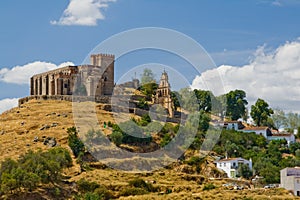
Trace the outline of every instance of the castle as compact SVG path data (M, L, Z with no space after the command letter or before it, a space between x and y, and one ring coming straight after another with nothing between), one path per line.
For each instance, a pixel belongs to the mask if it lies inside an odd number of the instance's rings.
M95 97L103 101L108 102L111 95L113 94L115 86L114 79L114 62L115 58L114 55L104 54L90 55L90 65L68 66L35 75L30 80L30 94L32 98L37 98L54 99L58 97L61 99L72 100L71 95L95 98ZM171 88L168 79L168 74L164 71L162 74L156 93L152 100L153 104L161 104L168 112L170 118L174 117L174 109L173 102L171 98ZM138 79L134 79L133 81L127 82L117 86L120 87L128 87L136 89L139 87L139 83ZM20 106L24 101L28 101L31 97L18 100Z
M32 96L37 95L45 95L49 96L62 95L72 95L97 96L110 95L113 93L114 83L114 55L104 54L99 54L95 55L91 55L90 60L91 65L69 66L57 69L43 73L35 75L30 79L30 93Z

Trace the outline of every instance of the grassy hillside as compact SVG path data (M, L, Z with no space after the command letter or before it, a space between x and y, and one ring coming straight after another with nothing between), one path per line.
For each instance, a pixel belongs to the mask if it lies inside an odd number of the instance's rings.
M291 199L295 198L286 191L282 189L257 189L235 190L226 189L222 185L233 180L221 179L210 179L213 175L220 176L222 174L214 174L216 170L213 163L214 158L209 156L194 165L184 161L175 163L163 169L150 173L128 173L104 167L98 163L91 165L90 169L82 172L74 157L73 158L73 166L65 170L63 173L67 180L58 185L40 185L37 190L30 192L20 191L16 194L5 196L11 199L74 199L76 194L83 193L77 185L72 183L77 183L81 180L98 183L99 187L95 191L103 188L110 193L112 198L129 199L271 199ZM37 101L33 100L23 105L19 108L15 108L0 115L0 162L8 158L18 159L19 156L30 150L36 151L38 149L45 151L51 149L49 143L44 145L45 138L55 139L59 146L70 150L67 143L68 136L67 132L67 128L74 126L72 111L72 103L64 101ZM98 104L96 108L97 115L100 123L113 121L112 113L105 111L101 109L103 105ZM140 178L154 189L148 190L130 185L130 182ZM191 150L186 153L186 158L189 159L197 153ZM109 129L102 129L107 134L111 133ZM129 194L136 194L140 192L141 195L133 196ZM240 184L248 185L247 180ZM123 115L124 119L131 116ZM211 184L216 188L210 188Z

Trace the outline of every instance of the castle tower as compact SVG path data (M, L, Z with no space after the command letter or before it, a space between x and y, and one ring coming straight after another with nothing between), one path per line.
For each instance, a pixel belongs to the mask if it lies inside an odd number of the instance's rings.
M154 101L154 103L156 103L162 105L166 110L167 108L170 117L173 117L174 115L174 109L173 102L171 98L171 87L168 80L168 74L164 71L162 74L158 87Z
M103 71L102 72L101 85L103 89L103 95L110 95L113 93L114 83L114 63L115 57L114 55L106 54L97 54L95 55L91 55L90 59L91 63L91 65L95 66L99 66Z

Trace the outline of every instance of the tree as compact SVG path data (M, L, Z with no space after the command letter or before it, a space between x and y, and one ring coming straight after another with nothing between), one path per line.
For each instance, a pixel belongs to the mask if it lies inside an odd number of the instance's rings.
M147 101L146 102L145 98L140 98L138 101L137 106L138 108L143 109L149 109L149 107Z
M40 150L36 152L30 151L23 155L21 155L17 161L11 159L7 159L1 163L0 174L0 192L6 193L10 191L12 192L16 190L19 191L26 190L31 191L37 188L40 183L44 183L46 184L50 182L53 184L58 183L62 180L62 175L61 173L64 168L72 165L72 160L68 150L64 149L60 147L56 147L46 152L43 152Z
M268 103L264 101L265 100L259 98L254 105L251 106L251 110L250 114L257 126L262 126L260 125L267 126L268 124L268 119L270 116L270 115L274 113L272 109L270 108L269 107Z
M202 110L206 112L210 112L212 108L211 95L213 94L209 91L207 91L194 89L195 94L199 105L199 110Z
M209 129L209 123L211 119L209 114L205 113L204 111L200 111L200 115L199 122L198 130L205 132Z
M179 99L181 106L179 106L183 109L188 111L191 112L199 111L199 106L195 92L189 88L184 88L179 91L180 101Z
M249 167L248 165L242 163L241 162L238 166L237 172L238 170L238 175L244 178L248 179L252 176L252 172Z
M300 126L300 117L297 113L293 113L291 112L287 114L287 127L290 133L291 132L292 132Z
M180 94L176 91L172 91L171 94L171 98L173 102L174 108L176 111L178 107L182 107L180 105L180 100L179 102L180 96Z
M158 86L155 82L149 82L151 83L147 83L143 84L140 88L140 91L143 92L144 95L146 95L147 99L151 99L152 95L155 95L155 91L157 90Z
M80 152L84 152L85 151L85 147L83 143L78 136L78 133L75 127L72 127L67 129L68 137L68 144L72 150L73 153L76 158L77 158L80 153Z
M150 83L155 83L156 81L155 79L155 75L153 73L151 69L145 68L142 75L141 80L141 84L144 85Z
M233 91L230 91L230 92L226 94L226 102L227 106L226 111L226 116L230 117L232 121L233 120L236 120L246 115L246 106L248 103L246 99L246 93L242 90L237 90Z
M273 121L275 128L278 129L282 127L287 125L287 119L283 110L279 109L274 109L274 113L271 117L271 118Z

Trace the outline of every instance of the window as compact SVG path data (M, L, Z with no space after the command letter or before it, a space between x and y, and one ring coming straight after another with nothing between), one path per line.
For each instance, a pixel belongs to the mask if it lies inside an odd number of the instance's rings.
M233 161L233 167L237 166L236 165L235 161L234 163Z
M226 167L226 163L224 163L224 167Z

